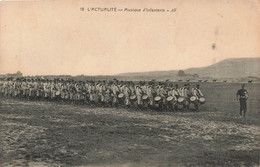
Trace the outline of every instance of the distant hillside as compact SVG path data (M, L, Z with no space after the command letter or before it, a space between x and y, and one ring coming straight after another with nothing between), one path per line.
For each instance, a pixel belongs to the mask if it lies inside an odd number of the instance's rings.
M18 77L22 77L24 75L19 71L16 72L18 73L12 73L4 74L0 74L0 77L8 77L6 78L10 77L14 77L14 78Z
M171 81L190 82L188 81L195 82L205 82L209 81L210 82L214 81L221 82L246 82L251 81L260 83L260 58L234 58L232 59L227 59L206 67L196 68L191 68L184 70L159 71L146 72L128 73L124 73L116 75L98 76L91 76L79 75L75 76L65 75L55 75L35 76L33 77L52 79L56 78L60 78L65 79L72 78L76 80L96 80L94 81L103 80L110 81L115 79L125 81L129 80L136 81L149 81L153 80L160 81L165 81L167 80ZM19 71L14 74L10 74L0 75L0 77L21 77L24 75ZM186 74L181 76L177 72L183 71Z
M230 59L227 59L214 64L206 67L196 68L192 68L184 70L186 74L191 74L188 76L192 76L192 74L198 74L200 78L201 77L222 78L235 78L250 77L248 76L255 77L260 77L260 58L234 58ZM150 72L130 73L118 74L117 76L139 77L151 78L152 77L169 77L169 78L173 77L177 77L178 70L174 70L170 71L158 71Z
M207 67L197 68L191 68L184 71L187 73L197 73L199 76L204 77L209 76L207 77L222 78L236 78L252 76L256 77L260 77L260 58L236 58L232 59L227 59Z

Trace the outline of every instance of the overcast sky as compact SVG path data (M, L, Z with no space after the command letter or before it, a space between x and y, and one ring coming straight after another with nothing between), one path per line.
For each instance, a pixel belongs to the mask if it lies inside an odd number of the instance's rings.
M172 70L206 66L227 58L254 57L260 57L260 1L256 0L168 0L160 1L142 0L108 1L101 3L101 0L79 0L63 1L54 0L50 1L19 1L0 2L0 74L13 73L19 70L26 75L68 74L73 75L107 75L128 72L134 72L164 70ZM141 8L149 8L172 9L177 8L176 12L88 12L87 7L94 7ZM79 10L84 6L84 11Z

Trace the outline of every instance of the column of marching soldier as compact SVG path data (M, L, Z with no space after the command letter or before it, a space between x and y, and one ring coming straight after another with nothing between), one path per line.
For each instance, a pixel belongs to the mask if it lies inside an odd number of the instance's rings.
M100 106L106 106L117 107L119 106L141 108L140 109L146 108L164 110L168 110L189 109L191 103L197 111L200 105L205 103L205 99L198 85L190 90L190 84L184 84L184 86L179 89L178 84L167 83L143 82L136 83L129 81L101 81L93 82L95 81L75 81L72 79L65 80L56 78L52 80L48 79L34 78L2 78L0 81L0 96L7 98L13 98L33 100L46 100L55 101L74 102L80 104L86 104Z

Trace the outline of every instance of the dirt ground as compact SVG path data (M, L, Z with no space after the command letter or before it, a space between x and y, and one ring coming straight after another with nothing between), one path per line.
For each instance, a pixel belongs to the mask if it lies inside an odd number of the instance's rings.
M239 118L238 113L239 105L235 98L236 91L239 87L239 84L221 84L214 83L202 85L202 90L207 98L207 103L197 112L192 111L186 112L167 112L143 111L136 111L129 109L102 108L50 102L35 102L10 99L0 99L0 142L1 146L0 159L0 166L244 166L260 166L260 89L260 84L255 84L247 85L250 97L248 104L249 111L246 118Z

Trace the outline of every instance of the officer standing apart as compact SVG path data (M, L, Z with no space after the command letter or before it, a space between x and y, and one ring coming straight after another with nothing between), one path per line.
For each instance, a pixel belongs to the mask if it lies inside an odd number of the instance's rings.
M241 116L245 117L245 114L247 110L247 100L249 96L248 97L248 93L246 89L243 88L245 88L245 84L242 84L241 89L237 91L237 100L239 100L240 104L240 117L243 117Z

